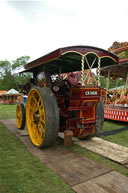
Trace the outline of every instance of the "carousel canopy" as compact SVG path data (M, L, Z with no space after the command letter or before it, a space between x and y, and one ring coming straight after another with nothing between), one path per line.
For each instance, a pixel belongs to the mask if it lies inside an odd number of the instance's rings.
M101 69L101 75L107 77L108 77L108 72L109 74L109 76L116 80L117 78L121 78L126 79L127 78L128 70L128 64L117 64L119 65L108 66Z

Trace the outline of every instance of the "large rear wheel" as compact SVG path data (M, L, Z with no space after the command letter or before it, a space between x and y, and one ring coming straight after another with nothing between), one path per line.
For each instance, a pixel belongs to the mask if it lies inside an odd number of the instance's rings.
M27 103L26 108L26 119L28 131L30 138L32 142L36 147L40 148L44 147L49 146L54 142L58 134L59 128L59 117L58 106L56 100L56 99L53 93L49 88L45 87L42 88L36 87L32 89L31 89L28 95Z
M17 105L16 110L16 120L17 128L21 130L23 130L25 127L26 121L25 108L23 104L21 103Z

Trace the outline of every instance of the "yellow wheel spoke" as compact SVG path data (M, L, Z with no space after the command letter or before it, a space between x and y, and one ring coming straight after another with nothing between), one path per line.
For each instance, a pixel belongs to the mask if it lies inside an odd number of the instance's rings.
M37 103L37 108L40 109L42 105L42 104L40 97Z
M37 100L34 94L32 97L32 98L35 102L36 104L37 102Z
M38 131L37 133L36 128L35 126L32 126L32 134L33 138L37 139L38 138L37 134L38 136Z
M45 114L42 110L42 112L40 112L40 120L43 121L45 120Z
M33 111L35 111L35 108L31 106L30 105L30 109Z
M44 121L43 124L40 122L39 121L38 128L38 129L41 135L42 137L42 135L45 131L44 125Z

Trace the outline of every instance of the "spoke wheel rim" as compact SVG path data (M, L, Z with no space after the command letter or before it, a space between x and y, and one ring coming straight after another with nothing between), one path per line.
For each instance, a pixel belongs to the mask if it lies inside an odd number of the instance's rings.
M18 128L20 128L22 124L22 110L20 105L17 105L16 112L16 121Z
M26 118L28 131L30 138L32 142L35 146L40 146L43 142L45 134L45 113L44 104L41 96L38 90L34 89L32 89L29 93L28 100L27 98L26 114Z

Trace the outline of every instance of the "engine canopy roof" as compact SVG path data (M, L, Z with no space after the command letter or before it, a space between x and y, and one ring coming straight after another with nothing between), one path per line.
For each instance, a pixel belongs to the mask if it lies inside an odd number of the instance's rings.
M98 62L98 58L100 58L101 62L101 67L103 67L113 65L119 62L119 57L114 54L110 52L100 48L88 46L70 46L72 47L68 47L60 48L54 51L35 60L26 64L24 67L25 71L24 69L21 73L26 72L38 72L43 70L44 69L47 71L51 74L59 73L61 68L61 72L63 73L67 72L80 71L81 69L81 62L82 56L86 56L87 59L89 63L92 63L94 60L96 58L93 68L97 68ZM86 61L84 61L84 65L85 69L88 69L88 64L87 66Z

